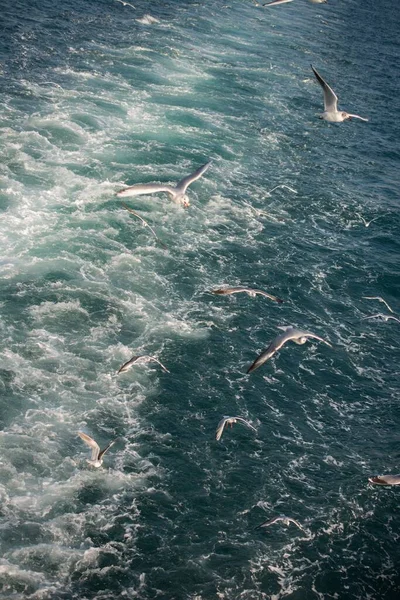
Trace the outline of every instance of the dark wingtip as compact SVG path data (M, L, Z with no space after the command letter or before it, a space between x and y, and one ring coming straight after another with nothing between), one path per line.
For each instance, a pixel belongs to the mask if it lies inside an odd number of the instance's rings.
M251 373L256 367L255 368L254 363L247 369L246 374L247 374Z
M277 303L279 303L280 304L284 302L282 299L278 298L276 299Z

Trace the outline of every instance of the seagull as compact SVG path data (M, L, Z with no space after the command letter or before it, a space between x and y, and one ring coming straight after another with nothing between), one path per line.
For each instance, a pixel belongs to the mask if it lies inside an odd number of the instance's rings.
M117 192L118 197L136 196L144 194L151 194L161 192L165 192L169 194L174 202L179 204L180 202L186 209L190 204L187 194L186 193L188 186L201 177L205 171L209 168L211 161L209 161L191 174L179 181L175 187L169 185L153 183L149 184L137 184L123 189Z
M292 2L294 0L272 0L274 1L267 3L261 5L263 6L274 6L286 3Z
M135 8L135 6L129 3L124 1L125 0L115 0L119 2L124 6L129 6L133 8L134 10Z
M145 219L141 217L138 213L129 207L128 207L123 201L122 204L127 210L133 214L138 218L139 218L142 223L149 228L152 233L161 246L162 246L166 249L167 248L165 244L159 239L155 231L154 230Z
M250 297L255 298L257 294L261 295L270 299L278 303L283 303L283 300L266 292L262 290L244 287L230 287L215 289L209 292L218 295L230 295L243 292L248 294Z
M400 475L380 475L382 476L377 476L369 478L368 479L369 482L373 484L380 485L400 485Z
M381 297L362 297L363 299L376 300L377 300L385 304L389 311L393 313L394 312L385 300Z
M311 67L318 81L323 89L324 97L324 112L319 117L330 122L342 122L351 119L352 117L360 119L367 122L369 120L358 115L352 114L342 111L337 111L337 106L338 98L332 89L319 74L311 64Z
M228 424L230 424L232 429L234 423L240 422L244 424L250 428L254 431L257 432L257 431L249 422L244 419L240 417L234 417L224 416L220 422L219 423L216 432L216 440L218 441L220 440L225 427Z
M147 14L148 15L145 15L141 18L135 19L136 21L140 23L149 25L150 24L158 23L160 22L159 19L156 18L151 15Z
M271 194L274 191L279 188L285 188L292 192L293 193L297 194L297 191L289 186L285 184L278 184L267 192L267 194Z
M284 330L284 332L276 337L270 344L256 359L247 371L248 375L250 373L259 367L272 357L274 353L280 349L287 341L292 341L299 345L305 344L308 338L314 338L332 347L330 343L315 334L291 326L286 327L278 327Z
M169 373L168 369L156 358L148 355L135 355L129 360L121 366L117 373L118 374L125 372L135 363L142 362L146 362L153 361L158 363L165 372Z
M103 462L103 456L108 449L114 444L116 440L111 441L102 451L96 441L88 435L82 432L78 432L78 434L81 438L92 450L91 460L87 459L88 463L97 468L101 466Z
M358 216L359 216L361 221L362 221L366 228L368 228L372 222L376 221L377 219L381 218L382 215L378 216L374 218L369 221L366 221L362 215L358 213L355 214Z
M386 322L390 319L394 320L400 323L400 319L391 315L385 315L381 313L377 313L376 315L366 316L368 317L363 317L363 320L367 319L380 318Z
M291 522L292 523L294 524L303 531L304 531L304 529L300 524L299 522L292 518L284 515L280 515L273 518L264 522L254 528L256 529L264 527L267 527L280 521L282 521L285 525L289 526Z

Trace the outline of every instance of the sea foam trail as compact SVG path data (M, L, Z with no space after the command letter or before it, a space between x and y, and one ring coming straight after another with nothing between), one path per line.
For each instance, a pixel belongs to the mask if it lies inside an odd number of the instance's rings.
M5 594L37 599L141 597L240 598L284 598L306 590L315 598L329 594L362 599L397 591L395 496L367 488L367 475L396 467L398 335L394 326L361 320L374 308L360 297L381 294L397 309L398 200L395 174L398 136L395 106L388 106L390 127L379 118L385 98L381 64L389 60L395 47L390 18L384 25L372 0L348 9L293 3L286 12L235 3L230 6L165 3L152 9L158 23L137 23L147 12L115 3L31 7L29 22L16 7L6 7L6 17L13 26L6 39L2 106L0 271L2 276L0 487L4 518L0 583ZM213 162L206 175L190 187L191 209L184 211L165 196L135 198L131 205L151 224L165 248L121 206L114 193L123 186L156 181L173 183L211 158ZM372 127L327 127L316 119L321 99L308 65L317 56L343 98L371 117ZM313 343L288 345L249 379L244 370L286 324L308 327L334 344L332 350ZM286 300L282 306L249 297L217 298L206 292L221 284L260 286ZM88 451L76 433L82 429L103 444L119 438L96 472L87 466ZM252 528L273 514L288 514L302 523L307 534L281 526L257 533ZM236 426L215 443L215 428L223 415L237 414L253 423L258 435ZM117 378L117 369L135 353L155 354L172 373L166 374L151 365L137 365ZM374 22L387 42L365 48L364 27ZM357 215L380 218L367 229ZM368 72L370 95L359 97ZM346 53L348 64L341 60L346 35Z

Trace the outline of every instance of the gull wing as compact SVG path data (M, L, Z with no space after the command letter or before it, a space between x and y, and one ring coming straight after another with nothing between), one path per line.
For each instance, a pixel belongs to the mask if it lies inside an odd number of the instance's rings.
M255 527L255 529L261 528L263 527L267 527L283 519L284 518L280 516L276 516L271 519L267 520Z
M146 358L147 360L151 360L158 363L165 372L170 373L170 372L157 358L147 355L146 355L141 358Z
M117 197L121 197L136 196L145 194L149 194L148 195L160 192L165 192L174 197L176 193L175 189L171 186L163 184L137 184L120 190L116 193Z
M223 417L219 423L218 424L216 432L216 440L218 441L220 440L227 421L230 417Z
M300 523L294 519L290 517L287 517L287 520L290 524L290 522L294 524L300 529L303 531L304 531L304 529Z
M274 6L290 2L294 1L292 0L274 0L268 3L263 4L262 6Z
M118 374L119 374L126 371L140 358L142 358L138 355L136 355L134 356L121 366L117 373Z
M256 294L258 294L268 298L278 303L283 303L283 300L262 290L254 289L255 290L251 290Z
M191 174L187 176L178 182L177 187L184 194L186 190L189 185L201 177L203 174L209 167L212 161L209 161Z
M270 344L256 359L247 371L247 375L258 368L274 355L273 354L277 351L288 341L293 338L297 338L297 330L293 328L289 328L283 333L277 336Z
M380 475L382 476L377 476L369 478L369 482L378 485L399 485L400 483L400 475Z
M240 417L234 417L237 421L241 422L254 431L257 432L256 428L249 423L249 422L244 419Z
M328 342L322 338L310 332L299 332L304 334L303 335L307 337L316 339L324 343L330 347L332 348L332 345ZM301 337L301 336L302 335L298 336Z
M81 438L92 450L91 460L98 460L100 452L100 448L96 441L88 435L82 432L78 432L78 434Z
M320 84L323 89L324 97L324 110L328 112L337 112L337 106L338 98L332 89L319 74L311 64L311 67L315 75L317 80Z
M114 445L117 440L114 440L110 442L104 449L100 451L98 456L98 460L101 460L102 456Z

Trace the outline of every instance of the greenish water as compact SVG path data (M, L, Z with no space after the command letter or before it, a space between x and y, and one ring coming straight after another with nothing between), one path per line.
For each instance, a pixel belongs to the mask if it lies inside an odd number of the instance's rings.
M144 599L396 600L400 597L398 489L372 488L368 476L398 472L399 386L398 322L364 318L388 309L362 296L382 296L399 315L398 121L399 15L395 4L386 0L315 5L301 0L269 10L244 2L133 2L135 9L112 0L18 2L3 2L0 70L2 145L0 167L1 252L0 477L1 517L0 597L43 600L139 598ZM114 193L123 186L156 181L174 183L210 159L213 165L188 191L192 205L186 211L162 195L126 199L151 225L166 249L121 204ZM301 326L332 342L333 348L311 341L303 346L288 344L259 370L246 377L246 369L284 325ZM319 119L323 95L311 72L311 62L339 95L339 107L370 118L332 126ZM254 286L285 299L282 305L247 296L217 297L206 292L223 284ZM102 445L118 437L99 470L90 469L78 429L92 435ZM132 354L152 353L169 368L169 375L153 364L137 365L117 378L116 371ZM217 444L214 431L223 415L240 415L257 427L257 434L237 423ZM305 531L281 523L259 531L253 527L279 513L298 519Z

